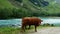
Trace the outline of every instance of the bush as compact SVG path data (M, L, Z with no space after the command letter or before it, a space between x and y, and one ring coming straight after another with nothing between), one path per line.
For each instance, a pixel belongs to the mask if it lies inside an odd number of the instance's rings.
M2 8L1 10L0 8L0 19L3 19L10 18L13 13L12 13L11 9L6 8Z
M42 25L44 26L50 26L50 24L49 23L45 23L45 24Z

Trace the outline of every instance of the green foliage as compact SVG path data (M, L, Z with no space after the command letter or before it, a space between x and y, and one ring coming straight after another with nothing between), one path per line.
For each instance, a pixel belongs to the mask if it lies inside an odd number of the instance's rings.
M37 17L42 16L60 16L59 14L60 14L60 13L57 14L53 14L47 13L45 10L44 12L42 11L39 12L27 11L22 8L22 9L10 8L0 8L0 19L6 19L13 18L17 18L28 17L39 16Z
M4 18L2 19L7 18L11 18L9 17L13 14L12 13L11 9L5 8L1 8L0 11L0 19Z
M0 19L4 19L15 18L20 18L24 17L33 16L32 13L33 12L29 12L27 11L22 9L10 8L1 8L0 11Z

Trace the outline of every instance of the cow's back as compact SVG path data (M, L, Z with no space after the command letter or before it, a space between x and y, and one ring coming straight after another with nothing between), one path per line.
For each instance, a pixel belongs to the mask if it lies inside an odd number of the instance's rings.
M41 23L41 20L39 18L35 17L26 17L22 19L22 24L25 25L35 25L36 24L37 25Z

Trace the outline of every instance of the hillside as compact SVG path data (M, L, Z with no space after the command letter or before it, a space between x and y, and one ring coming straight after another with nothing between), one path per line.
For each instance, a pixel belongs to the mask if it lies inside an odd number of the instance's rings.
M55 5L58 8L60 7L57 5L57 3L56 4L54 0L46 0L46 1L43 1L43 0L0 0L0 3L1 4L0 7L7 7L8 8L9 7L9 8L12 8L12 7L18 7L18 8L21 8L21 7L29 10L32 10L32 11L40 11L43 8L43 10L45 10L45 8L44 7L48 6L48 9L50 9L51 6L53 10L55 8ZM49 1L47 2L47 1ZM53 4L55 4L53 5ZM49 2L49 3L48 3ZM49 6L48 5L49 5Z
M3 18L1 17L5 18L10 17L8 18L13 17L18 18L22 17L33 16L60 16L59 13L60 15L60 4L58 3L54 0L0 0L0 14L1 12L0 18ZM5 9L2 9L3 8ZM14 9L11 9L12 8Z
M57 1L56 3L56 0L44 0L46 1L42 0L15 0L10 2L14 4L13 5L17 7L21 7L25 9L26 9L31 12L31 11L35 13L35 14L39 13L40 16L40 14L45 15L46 13L47 17L49 15L53 15L51 14L55 15L53 14L60 16L57 14L60 14L60 6ZM43 14L43 12L44 12L44 13Z
M9 8L13 8L14 6L7 0L0 0L0 7L2 8L6 8L4 7Z
M37 6L34 4L32 3L35 3L29 0L22 0L24 1L20 0L9 0L10 3L16 7L26 9L29 11L29 10L32 11L39 11L40 9L39 5L40 5L39 3ZM33 0L33 1L34 1L35 0Z
M55 7L59 8L60 6L55 2L55 0L46 0L45 2L44 0L0 0L0 7L7 7L8 8L9 7L9 8L12 8L12 7L18 7L18 8L21 8L22 7L22 8L29 9L29 10L38 11L39 10L40 11L43 8L43 10L46 8L46 5L49 10L51 6L53 10ZM48 1L48 2L47 2ZM45 8L44 7L45 7Z

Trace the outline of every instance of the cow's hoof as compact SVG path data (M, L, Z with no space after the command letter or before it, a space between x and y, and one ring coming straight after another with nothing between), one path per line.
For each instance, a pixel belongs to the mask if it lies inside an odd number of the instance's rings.
M19 31L22 32L26 32L23 30Z
M36 30L35 32L37 32Z
M30 29L29 27L28 29Z

